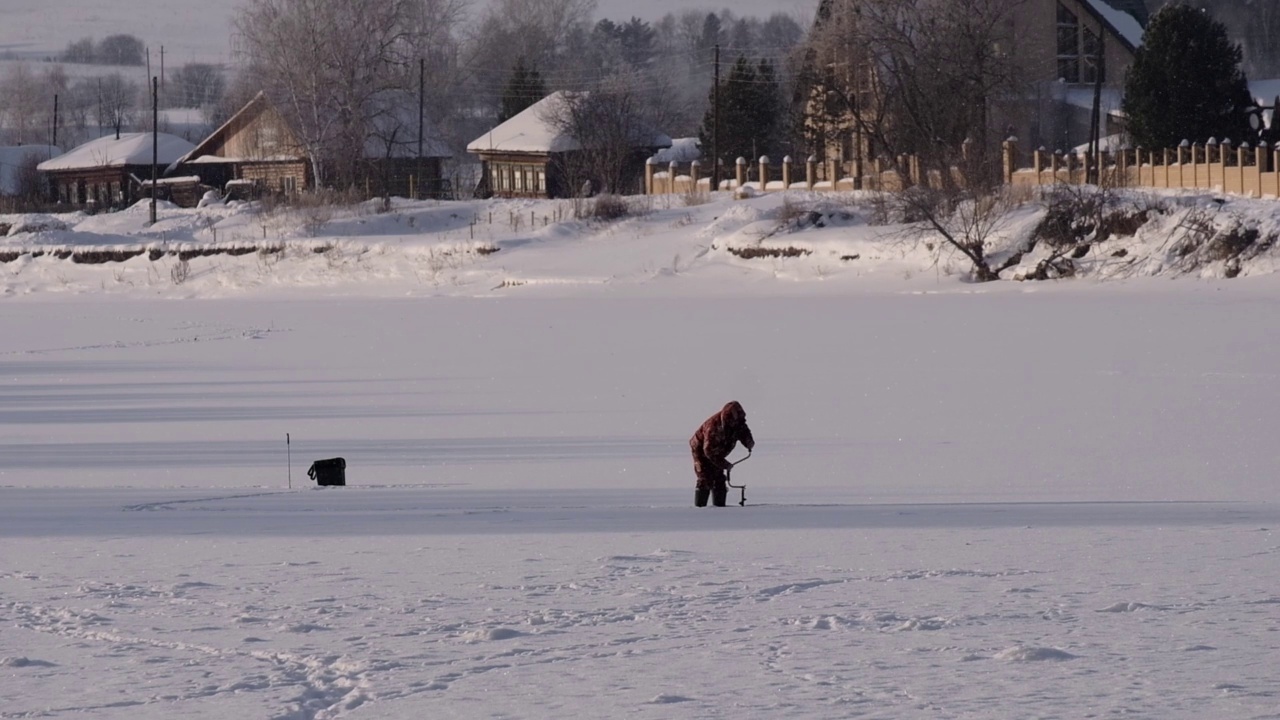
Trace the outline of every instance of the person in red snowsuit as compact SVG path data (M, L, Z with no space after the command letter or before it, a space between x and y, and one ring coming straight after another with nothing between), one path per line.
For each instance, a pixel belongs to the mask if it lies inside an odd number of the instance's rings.
M736 401L731 401L699 427L690 440L696 478L695 503L696 507L705 507L710 495L714 506L724 507L727 493L727 470L733 466L726 459L740 441L750 452L754 447L754 439L746 421L746 415L742 406Z

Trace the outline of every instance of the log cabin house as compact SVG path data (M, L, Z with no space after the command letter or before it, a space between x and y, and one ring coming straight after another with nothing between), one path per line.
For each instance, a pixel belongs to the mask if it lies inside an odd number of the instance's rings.
M549 95L467 145L467 151L480 157L483 167L480 191L502 197L564 198L579 194L582 188L570 187L564 172L565 161L571 155L588 152L579 141L557 126L554 118L563 112L564 103L570 100L569 92L561 91ZM670 139L658 132L636 143L632 174L638 181L643 177L644 161L659 149L672 145Z
M157 153L158 174L164 175L166 168L192 149L193 145L182 138L164 133L154 136L150 132L114 134L85 143L68 152L38 164L36 169L47 178L55 201L60 203L103 210L127 207L144 197L143 181L149 182L152 176L153 144Z

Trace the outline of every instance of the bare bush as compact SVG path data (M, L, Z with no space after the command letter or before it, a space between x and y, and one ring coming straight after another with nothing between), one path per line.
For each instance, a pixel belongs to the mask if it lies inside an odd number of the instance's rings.
M684 206L691 207L703 205L710 202L710 192L699 188L691 188L682 194L681 198Z
M1113 190L1105 187L1065 185L1055 186L1045 197L1046 215L1034 232L1033 239L1037 242L1043 242L1055 248L1071 247L1106 241L1112 237L1131 237L1149 221L1155 210L1152 206L1136 207L1121 202L1121 197Z
M174 285L181 285L189 279L191 271L189 261L184 259L180 259L172 265L170 269L170 273L171 279Z
M612 221L628 217L631 213L631 207L625 198L610 194L603 194L595 198L592 208L591 217L605 221Z
M1021 261L1021 253L1016 253L997 265L989 255L992 249L991 243L1008 222L1009 214L1018 203L1018 197L1004 185L973 190L962 186L938 187L919 185L890 196L897 210L909 225L906 236L917 241L936 239L964 255L973 266L972 278L979 282L998 280L1000 272Z

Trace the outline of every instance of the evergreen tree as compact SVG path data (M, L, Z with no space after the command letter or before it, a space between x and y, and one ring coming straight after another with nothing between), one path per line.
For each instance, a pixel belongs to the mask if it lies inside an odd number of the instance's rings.
M526 67L523 57L518 59L501 98L501 107L498 119L500 123L513 117L545 97L547 93L545 84L539 72L535 69Z
M1153 16L1126 80L1123 108L1129 119L1129 130L1135 145L1146 148L1164 148L1176 146L1184 140L1202 143L1212 138L1238 143L1256 138L1250 128L1247 112L1254 104L1241 66L1241 48L1230 42L1224 25L1214 20L1204 12L1186 5L1169 5Z
M704 20L700 37L700 45L709 55L714 46L722 42L722 25L719 17L713 13L708 13Z
M780 158L771 157L779 150L784 110L775 68L767 59L754 64L745 57L739 57L730 71L727 80L722 83L720 99L720 133L718 149L727 169L732 167L738 157L744 157L752 164L762 155L769 155L776 163ZM712 106L708 108L699 132L699 138L705 155L709 158L713 148L715 88L708 99Z

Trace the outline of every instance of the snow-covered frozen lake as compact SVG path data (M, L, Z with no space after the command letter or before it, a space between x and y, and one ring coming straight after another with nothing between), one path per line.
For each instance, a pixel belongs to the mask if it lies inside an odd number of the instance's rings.
M769 282L711 265L632 285L530 285L506 295L456 289L434 297L379 297L349 288L185 299L40 288L0 304L0 717L205 718L637 717L642 718L1277 718L1280 645L1280 516L1275 484L1280 318L1273 278L972 286L957 281ZM743 402L759 446L733 478L748 485L746 507L694 509L686 437L728 398ZM304 475L311 459L346 457L349 487L316 489ZM530 249L503 272L539 257Z

